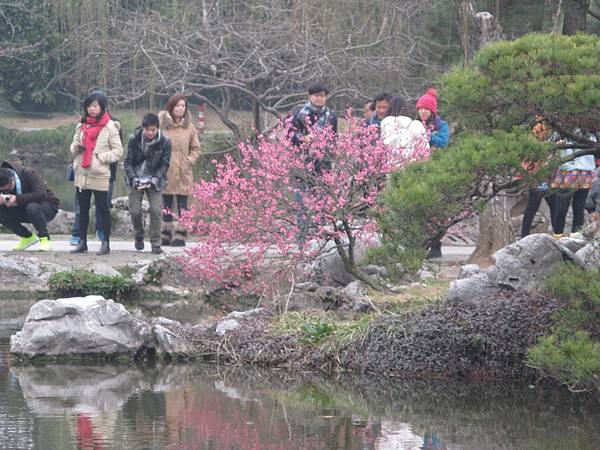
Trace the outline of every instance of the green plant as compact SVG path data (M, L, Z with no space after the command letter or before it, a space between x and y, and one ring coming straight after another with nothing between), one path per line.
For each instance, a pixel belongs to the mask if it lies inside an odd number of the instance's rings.
M314 345L318 345L326 338L333 334L336 330L336 326L333 322L323 321L319 319L313 319L305 322L300 326L300 328L302 335L299 340L305 344Z
M541 371L545 374L565 384L573 391L585 391L600 388L600 343L592 341L587 333L583 331L577 331L574 336L560 339L553 335L541 338L538 343L527 352L526 364Z
M588 270L584 270L572 264L566 263L558 266L547 280L544 287L545 293L564 301L570 301L577 300L584 301L588 307L600 307L600 269Z
M67 297L91 295L100 295L106 298L110 298L116 301L124 301L136 299L140 292L132 281L120 275L111 276L107 275L100 275L81 270L74 270L65 272L57 272L50 277L48 283L50 294L55 297Z
M594 340L592 336L598 336L598 325L600 317L600 269L587 271L567 262L557 266L546 282L544 289L545 294L556 298L567 305L554 314L554 322L551 334L540 339L537 344L528 350L526 364L565 384L572 390L587 390L600 388L600 343Z

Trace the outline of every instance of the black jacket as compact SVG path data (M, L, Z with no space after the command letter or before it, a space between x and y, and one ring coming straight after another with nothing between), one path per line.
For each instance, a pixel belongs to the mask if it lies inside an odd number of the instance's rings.
M14 170L21 180L21 186L22 194L16 194L16 187L14 192L10 192L16 195L16 205L23 206L33 202L38 203L46 201L58 210L59 200L48 187L46 183L37 172L30 168L21 166L17 161L3 161L0 167Z
M143 129L140 127L133 133L129 139L127 153L124 162L125 177L127 184L131 186L134 178L142 176L142 165L146 161L146 171L149 176L155 177L159 180L155 186L156 191L161 191L165 189L167 184L167 173L169 168L171 156L171 140L161 132L159 139L155 143L151 144L145 158L142 148L142 133Z
M296 145L300 145L303 137L310 133L309 126L315 126L322 129L326 126L331 126L333 132L337 134L337 116L335 112L326 106L320 109L314 108L308 101L304 104L296 107L291 111L291 124L292 142Z

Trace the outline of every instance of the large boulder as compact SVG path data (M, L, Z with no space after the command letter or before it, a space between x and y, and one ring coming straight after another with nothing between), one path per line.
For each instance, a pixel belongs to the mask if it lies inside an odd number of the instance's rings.
M575 255L549 235L545 234L533 234L526 237L497 251L494 255L495 264L486 270L487 277L495 284L515 290L529 292L538 290L549 274L553 271L555 264L566 261L573 261L577 259Z
M592 269L600 267L600 239L595 239L594 241L590 242L586 245L577 251L576 255L581 259L586 269Z
M329 241L320 255L315 262L315 271L319 273L323 278L327 282L333 281L345 286L356 279L346 271L342 260L333 241ZM367 249L380 245L379 239L375 236L357 240L354 250L354 257L356 261L360 261L365 256Z
M52 300L43 300L32 306L26 319L23 329L11 337L10 349L12 353L31 357L41 355L52 356L74 354L134 354L148 342L151 332L147 323L143 319L132 316L122 305L98 296L89 296Z
M534 234L526 237L497 251L494 256L495 264L483 272L474 272L472 276L453 281L450 285L447 298L451 300L477 304L494 297L502 290L526 292L533 292L539 290L544 281L553 270L556 264L565 261L571 261L581 266L582 262L580 258L547 234Z
M50 235L70 235L72 232L72 228L75 218L75 212L67 211L60 209L54 218L48 224L48 231Z

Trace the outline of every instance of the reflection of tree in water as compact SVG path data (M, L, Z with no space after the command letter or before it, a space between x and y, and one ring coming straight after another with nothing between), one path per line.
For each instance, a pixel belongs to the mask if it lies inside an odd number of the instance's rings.
M14 368L27 405L24 423L28 420L35 440L58 441L72 435L72 443L87 432L88 440L80 439L80 449L103 441L93 438L101 435L106 446L117 448L291 449L351 449L410 448L441 449L455 445L465 449L486 448L561 448L593 449L600 438L600 432L596 426L600 408L598 403L570 395L564 391L528 390L525 384L482 384L441 381L403 381L369 377L344 377L326 380L315 376L272 371L237 370L231 373L219 373L212 367L173 365L140 371L132 367L60 366ZM87 427L83 412L90 417L91 427ZM70 428L57 429L63 423L71 423ZM0 383L0 389L8 389Z
M202 444L208 448L223 449L235 448L240 450L261 449L314 449L327 448L364 449L375 448L373 436L377 431L372 422L357 427L349 414L334 410L324 410L318 411L294 408L265 397L258 399L240 397L232 398L229 394L201 384L165 392L166 416L165 430L169 435L168 440L173 448L192 448ZM370 441L372 445L365 445Z

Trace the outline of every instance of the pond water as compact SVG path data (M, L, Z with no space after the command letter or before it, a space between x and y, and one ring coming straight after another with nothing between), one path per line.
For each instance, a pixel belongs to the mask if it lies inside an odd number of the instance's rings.
M246 449L250 450L327 449L600 449L600 407L595 399L573 396L562 390L529 389L521 383L466 383L438 381L410 381L384 380L377 377L355 377L325 378L310 374L203 365L175 365L154 367L61 365L40 367L25 367L12 364L9 358L9 337L20 325L28 303L2 301L0 308L0 449Z

